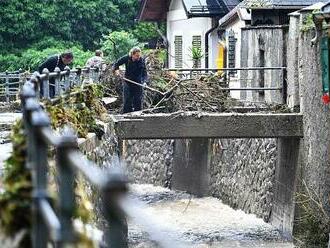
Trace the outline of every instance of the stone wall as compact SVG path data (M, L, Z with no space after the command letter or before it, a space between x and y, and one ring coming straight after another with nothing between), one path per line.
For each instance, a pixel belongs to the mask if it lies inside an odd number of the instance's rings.
M211 141L211 146L210 160L208 172L209 180L208 194L219 198L232 207L241 209L248 213L252 213L268 221L271 211L273 196L273 186L276 162L276 154L277 152L275 139L216 139ZM170 140L132 140L126 142L124 150L124 157L126 162L129 175L133 182L138 183L149 183L167 187L171 187L173 154L175 142Z
M277 154L276 139L237 139L233 140L223 139L217 139L212 142L210 169L210 194L221 199L232 207L241 209L248 213L252 213L268 221L272 210L273 192L273 187Z
M130 140L128 141L124 141L123 157L126 163L128 173L129 177L133 182L137 183L141 183L152 184L161 186L170 187L172 172L173 148L174 140Z

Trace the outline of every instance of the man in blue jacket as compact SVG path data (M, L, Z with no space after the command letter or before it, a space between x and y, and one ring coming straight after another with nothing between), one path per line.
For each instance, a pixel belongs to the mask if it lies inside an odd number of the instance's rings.
M134 84L124 80L123 85L123 98L124 102L123 113L127 113L135 111L139 111L142 109L143 89L142 85L146 82L147 78L147 74L145 62L141 55L141 48L135 47L130 50L129 55L124 56L114 63L113 68L114 73L118 76L120 75L119 70L119 66L125 64L125 78L133 81L141 85L141 86Z

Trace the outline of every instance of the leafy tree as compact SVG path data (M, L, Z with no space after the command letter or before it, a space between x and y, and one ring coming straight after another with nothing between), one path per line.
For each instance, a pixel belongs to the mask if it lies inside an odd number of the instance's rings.
M123 31L119 32L115 31L106 36L104 36L104 38L102 42L102 49L105 53L107 57L108 60L112 62L118 58L128 53L130 49L131 48L139 44L138 40L131 34L127 32Z
M134 23L138 1L134 0L36 0L1 0L0 17L0 51L16 52L16 49L25 49L35 42L39 42L45 38L50 37L56 40L63 40L81 44L86 49L94 49L96 45L102 37L102 34L106 34L111 30L117 30L128 29L132 27Z
M132 33L139 41L144 42L149 41L147 40L153 39L159 37L159 33L157 31L157 27L155 23L147 22L139 22L135 27L132 32Z

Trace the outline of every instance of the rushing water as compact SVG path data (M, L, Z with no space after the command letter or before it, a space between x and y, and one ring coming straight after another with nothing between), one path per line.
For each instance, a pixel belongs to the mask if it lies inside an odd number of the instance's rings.
M280 248L290 248L294 247L292 243L282 241L279 233L275 228L253 215L249 215L239 210L235 210L224 204L220 200L211 197L201 198L195 198L188 194L149 185L132 185L131 189L134 200L126 204L126 211L132 215L129 224L129 239L130 247L140 248L159 247L194 247L199 248L210 247L214 248L251 247ZM153 240L157 242L149 241Z

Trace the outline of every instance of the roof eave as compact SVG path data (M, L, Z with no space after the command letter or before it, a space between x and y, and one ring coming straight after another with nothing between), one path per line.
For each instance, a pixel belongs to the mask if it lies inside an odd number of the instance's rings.
M208 18L221 17L221 15L223 16L222 14L214 13L215 14L203 13L199 13L193 14L189 12L187 14L188 19L189 18L205 17Z
M271 6L255 7L246 7L247 9L256 10L263 10L276 9L280 9L297 10L305 7L309 5L301 5L297 6L289 5L273 5Z
M139 21L145 21L143 20L142 19L142 14L144 11L146 4L147 0L142 0L142 2L140 6L138 14L136 19Z

